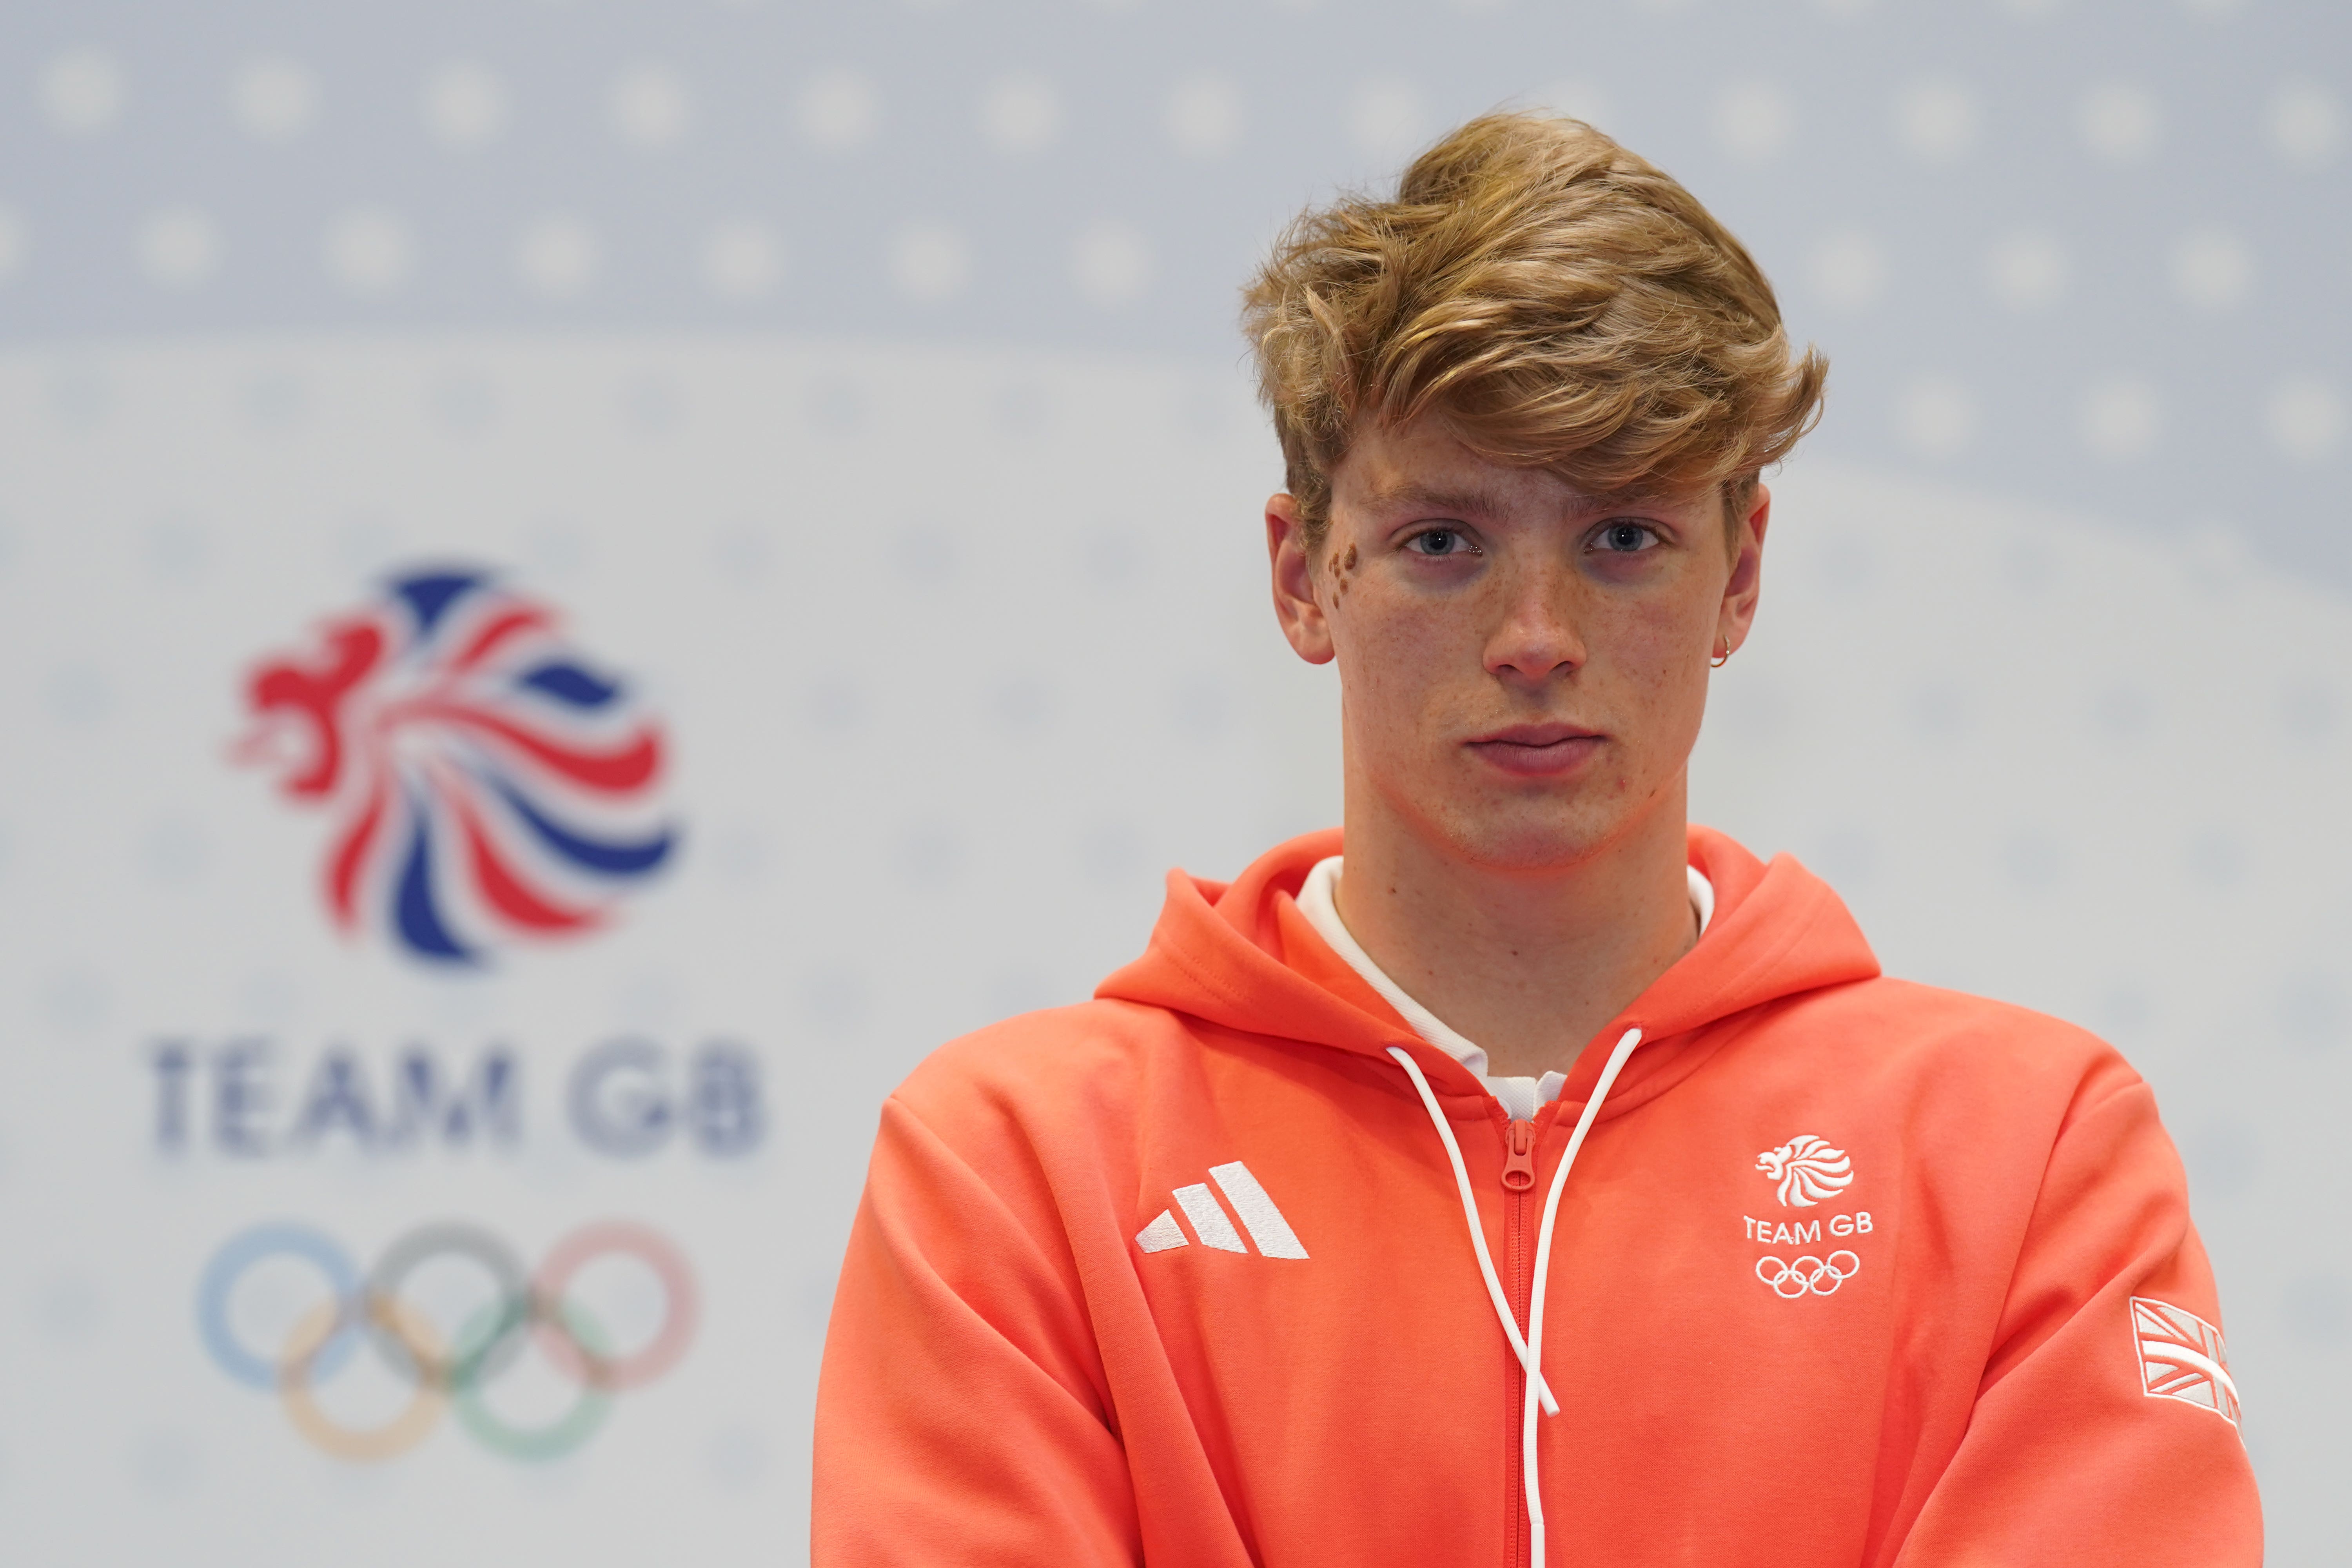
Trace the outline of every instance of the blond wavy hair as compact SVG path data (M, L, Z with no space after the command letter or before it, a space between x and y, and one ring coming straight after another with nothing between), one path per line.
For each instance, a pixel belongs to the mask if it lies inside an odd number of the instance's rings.
M1244 292L1244 321L1310 551L1318 550L1328 528L1332 472L1367 421L1396 425L1433 415L1472 452L1506 465L1546 468L1594 495L1722 488L1731 526L1763 468L1780 460L1819 417L1827 362L1816 349L1792 353L1772 289L1746 248L1674 179L1586 123L1561 117L1510 111L1474 119L1427 150L1404 172L1393 200L1354 195L1297 216Z

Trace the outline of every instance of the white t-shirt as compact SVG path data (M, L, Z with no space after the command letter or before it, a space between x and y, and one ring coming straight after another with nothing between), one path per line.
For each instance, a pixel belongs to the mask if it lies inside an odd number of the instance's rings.
M1442 1022L1402 989L1363 952L1341 920L1336 907L1336 892L1342 872L1342 857L1331 857L1318 863L1308 874L1297 900L1298 908L1326 942L1384 998L1423 1040L1457 1059L1494 1094L1513 1120L1531 1120L1539 1107L1557 1099L1564 1084L1564 1074L1555 1069L1540 1078L1489 1075L1486 1051ZM1702 936L1712 917L1715 900L1712 885L1696 868L1686 868L1690 899Z

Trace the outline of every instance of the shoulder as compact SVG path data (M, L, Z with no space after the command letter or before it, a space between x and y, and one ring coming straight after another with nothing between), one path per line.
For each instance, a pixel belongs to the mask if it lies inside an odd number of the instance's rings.
M2030 1106L2064 1119L2120 1094L2147 1094L2147 1084L2116 1048L2093 1032L2062 1019L2010 1003L1908 981L1882 977L1834 988L1794 1005L1789 1016L1831 1053L1840 1068L1945 1105L2004 1103L2021 1110Z
M1010 1018L947 1043L920 1063L886 1100L866 1187L870 1196L903 1203L924 1192L947 1204L981 1203L1040 1238L1083 1227L1115 1232L1150 1139L1142 1122L1188 1115L1200 1102L1180 1086L1199 1079L1202 1048L1181 1016L1143 1004L1100 999Z
M942 1134L978 1124L1068 1125L1126 1120L1155 1058L1197 1047L1179 1018L1163 1009L1128 1002L1099 999L1015 1016L950 1041L923 1060L892 1094L891 1100Z
M1983 1268L1985 1279L2007 1279L2036 1222L2055 1207L2104 1215L2116 1234L2167 1233L2185 1223L2186 1179L2159 1120L2152 1089L2116 1049L2090 1030L2023 1006L1916 983L1877 977L1799 999L1734 1047L1748 1061L1733 1089L1763 1113L1749 1124L1774 1155L1790 1152L1793 1135L1816 1134L1868 1182L1865 1204L1882 1224L1901 1232L1904 1216L1932 1217L1939 1268Z

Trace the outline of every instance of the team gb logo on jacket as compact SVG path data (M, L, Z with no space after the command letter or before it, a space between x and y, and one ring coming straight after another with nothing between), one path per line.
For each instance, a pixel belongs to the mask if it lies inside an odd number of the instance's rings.
M1756 1168L1777 1184L1777 1197L1783 1206L1809 1207L1840 1194L1853 1183L1851 1161L1844 1152L1830 1145L1824 1138L1804 1133L1776 1148L1756 1155Z
M407 954L435 963L469 965L510 941L575 936L605 923L623 891L640 884L667 860L676 841L672 826L649 811L664 751L661 730L616 680L572 651L552 607L508 588L485 573L443 568L394 579L376 600L325 623L314 651L265 659L251 672L246 696L256 725L235 750L239 761L278 767L281 791L293 801L327 808L335 819L321 867L322 893L333 923L349 932L373 926Z

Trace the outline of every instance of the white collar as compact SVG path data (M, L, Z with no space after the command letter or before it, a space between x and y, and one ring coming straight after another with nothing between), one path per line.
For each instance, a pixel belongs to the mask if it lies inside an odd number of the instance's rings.
M1297 907L1321 938L1385 1000L1424 1041L1453 1057L1487 1086L1515 1120L1532 1120L1537 1108L1557 1098L1564 1083L1564 1073L1548 1072L1540 1078L1491 1076L1485 1050L1453 1029L1402 990L1366 954L1341 920L1336 907L1336 890L1344 867L1341 856L1320 860L1309 872L1297 898ZM1690 900L1703 937L1714 913L1715 893L1711 882L1694 866L1687 870Z

